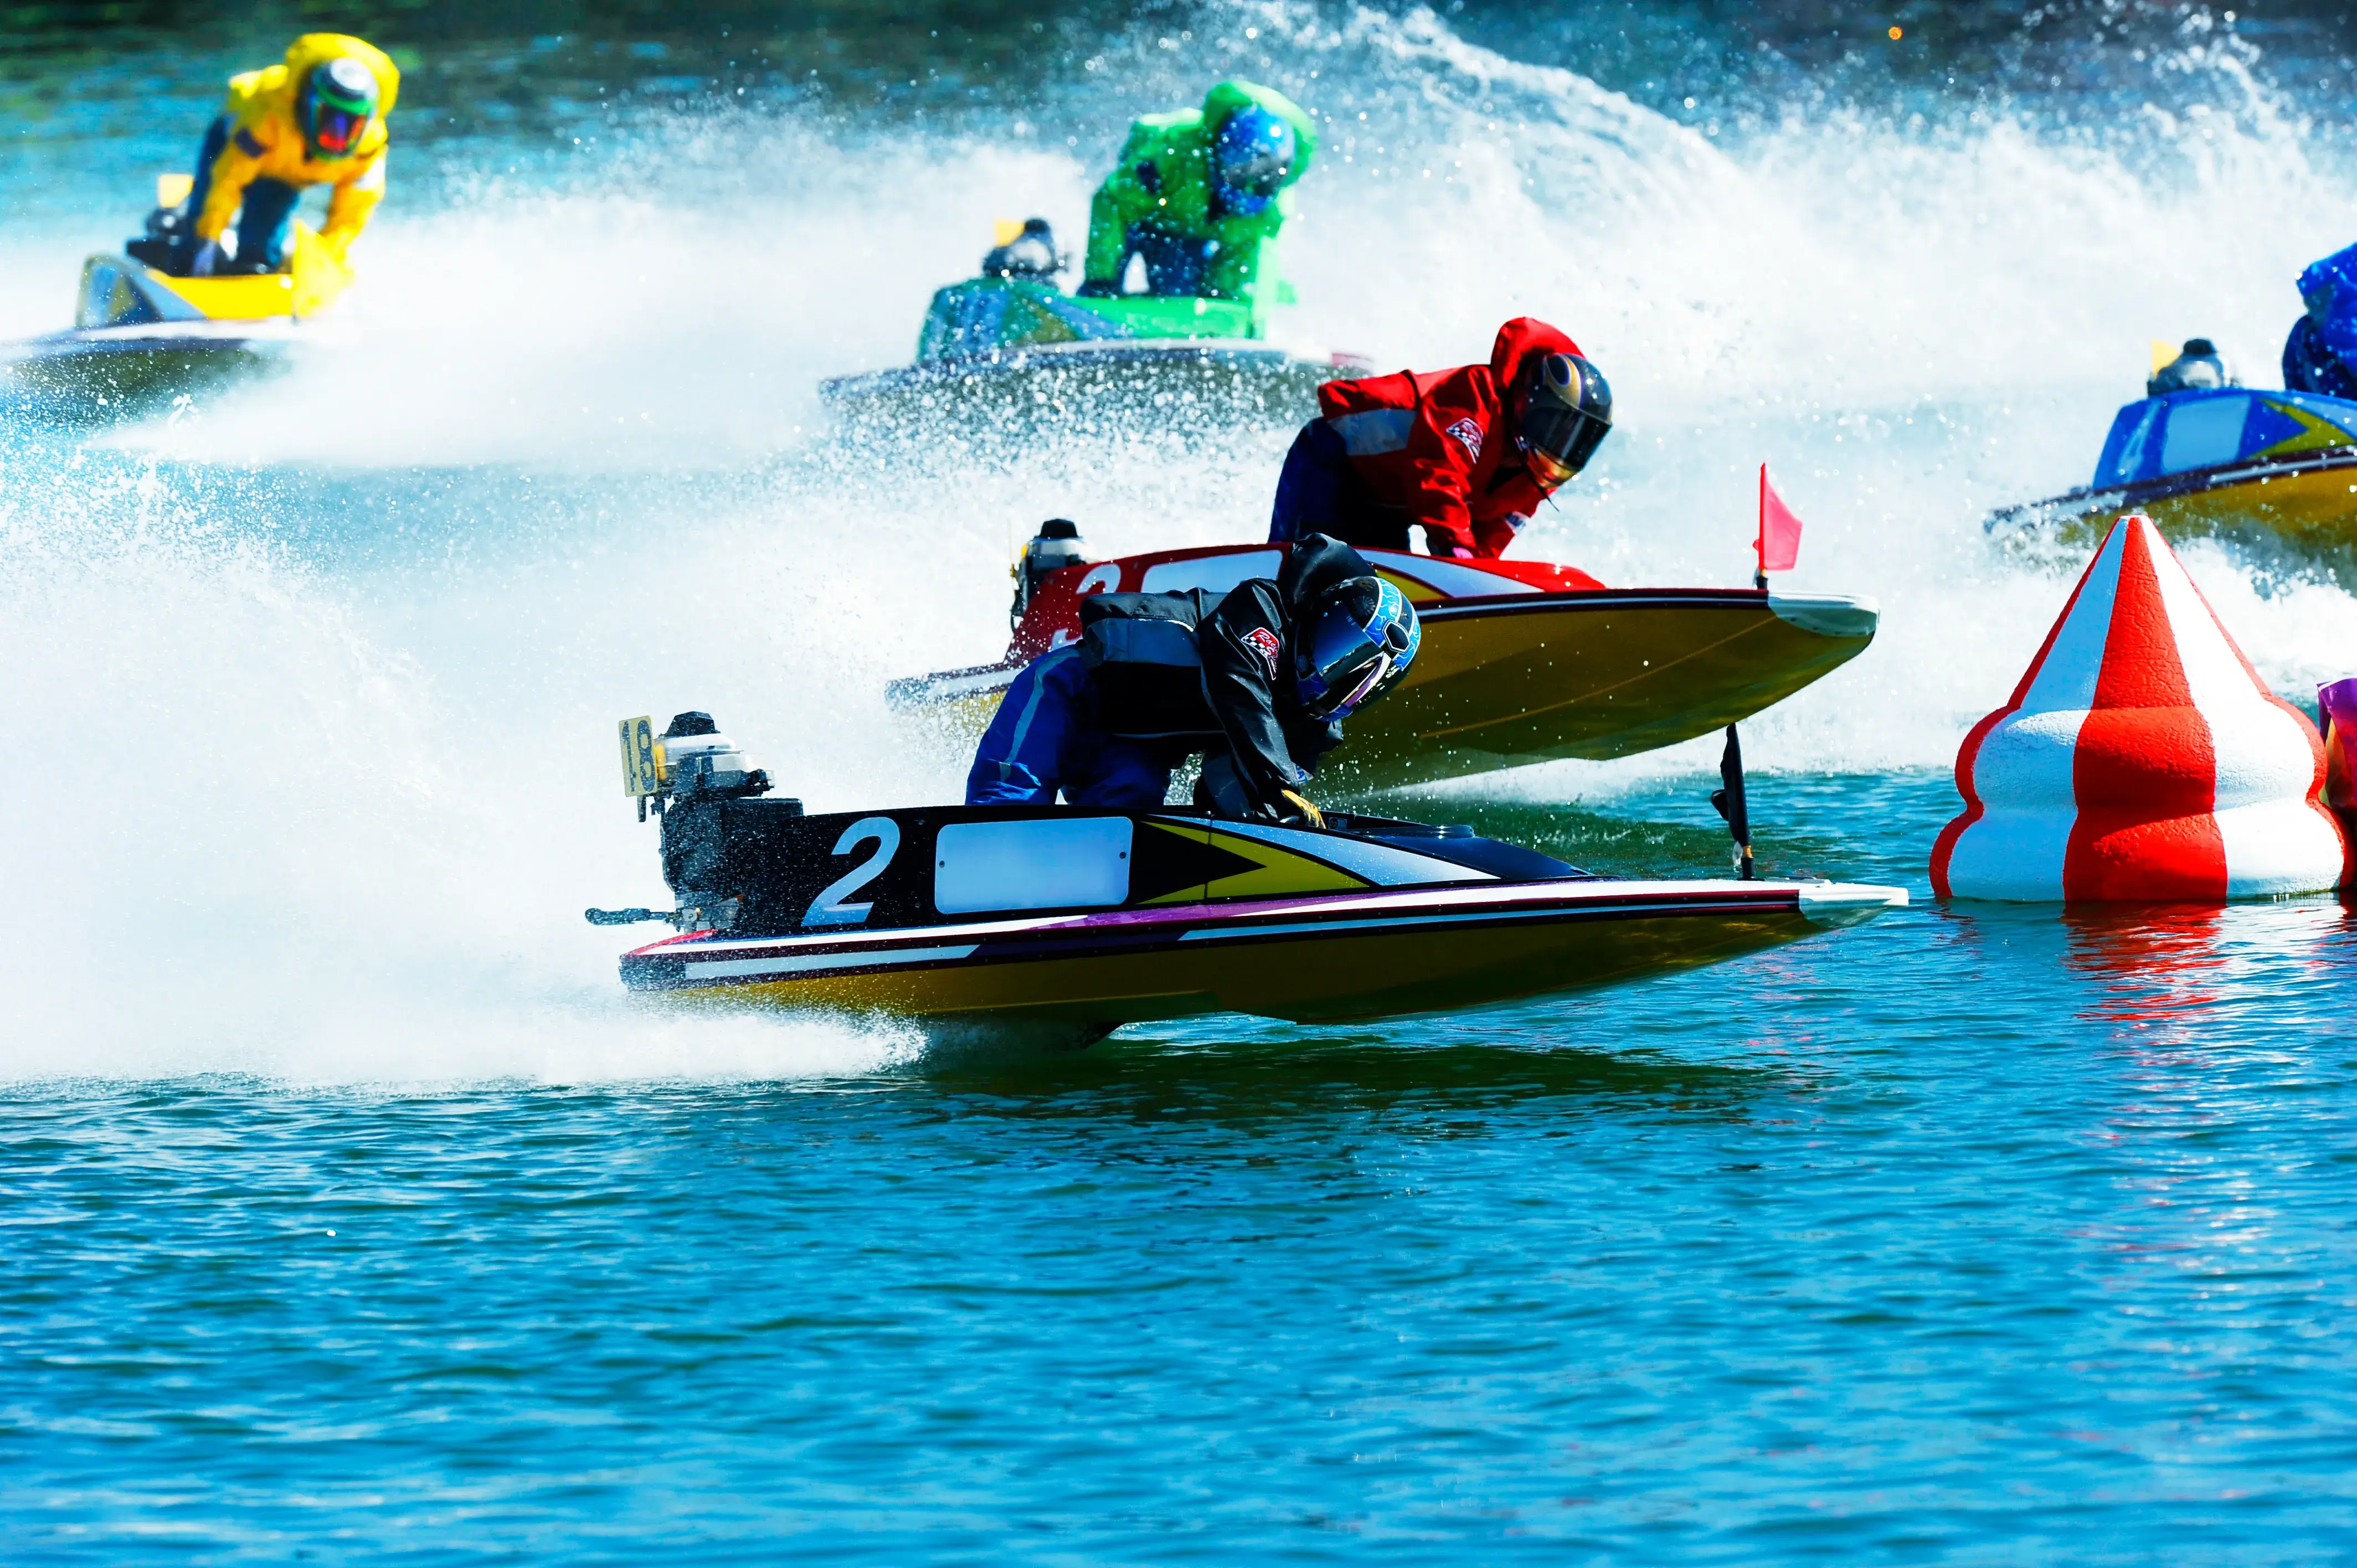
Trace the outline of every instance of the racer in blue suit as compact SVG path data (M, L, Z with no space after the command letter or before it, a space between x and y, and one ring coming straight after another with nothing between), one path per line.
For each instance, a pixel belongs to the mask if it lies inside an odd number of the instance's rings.
M2286 389L2357 400L2357 244L2310 264L2297 281L2307 311L2292 327L2283 349L2282 368Z
M1177 766L1197 751L1205 757L1197 801L1224 816L1318 825L1318 811L1300 792L1321 756L1341 740L1340 721L1396 683L1415 658L1421 633L1413 607L1353 550L1314 533L1294 544L1276 579L1251 579L1232 590L1096 595L1082 600L1082 639L1036 659L1015 679L978 747L967 783L967 803L1052 803L1060 793L1074 806L1146 811L1161 807Z

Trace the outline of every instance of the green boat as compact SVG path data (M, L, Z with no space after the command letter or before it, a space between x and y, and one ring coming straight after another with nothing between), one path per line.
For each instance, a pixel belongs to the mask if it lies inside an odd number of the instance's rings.
M1368 374L1372 363L1358 354L1306 351L1270 343L1264 302L1135 295L1082 298L1065 295L1050 280L985 275L937 290L924 321L914 363L895 369L832 378L821 383L822 396L841 413L901 422L930 415L1088 416L1143 408L1166 418L1194 406L1232 425L1240 412L1277 424L1296 424L1316 415L1316 387L1329 380ZM1291 303L1290 288L1279 282L1271 303Z

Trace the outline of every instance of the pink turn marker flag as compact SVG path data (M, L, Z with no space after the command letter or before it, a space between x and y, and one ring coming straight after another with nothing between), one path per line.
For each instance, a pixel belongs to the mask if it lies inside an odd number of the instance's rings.
M1767 464L1761 464L1760 478L1760 525L1756 546L1761 587L1765 585L1764 578L1767 572L1792 570L1795 567L1803 524L1800 519L1790 510L1770 482Z

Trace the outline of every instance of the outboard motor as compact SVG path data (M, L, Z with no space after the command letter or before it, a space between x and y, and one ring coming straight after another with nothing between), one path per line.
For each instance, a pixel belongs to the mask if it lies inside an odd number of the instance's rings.
M1051 519L1042 522L1037 534L1026 545L1020 562L1014 571L1016 586L1009 624L1018 628L1031 601L1044 579L1056 571L1086 562L1085 545L1075 522L1065 519Z
M1044 218L1034 217L1026 220L1017 234L988 252L981 263L981 276L1039 282L1050 281L1069 265L1068 259L1058 250L1049 224Z
M678 907L669 914L642 908L586 911L592 924L623 924L665 918L683 930L732 929L743 902L727 860L730 811L754 803L787 816L802 816L801 801L790 799L761 800L774 787L770 777L720 731L708 713L692 711L676 714L660 738L652 736L651 720L626 720L620 725L626 790L638 797L641 822L651 805L661 821L661 848L664 875Z
M145 222L143 234L125 242L124 252L135 261L161 272L172 273L178 267L183 236L188 231L184 216L178 209L159 207L150 211Z
M662 736L670 795L683 803L695 799L736 798L766 793L772 786L768 772L756 767L733 741L719 732L709 714L694 711L674 715Z
M159 175L156 184L156 204L145 220L143 234L125 242L124 252L134 260L162 273L177 273L186 266L194 214L185 208L193 188L193 175Z
M740 902L725 888L723 801L764 795L772 788L770 777L722 734L709 714L693 711L675 714L663 735L663 748L668 771L669 804L662 810L661 846L665 879L673 892L681 916L691 918L694 929L727 929L734 924Z

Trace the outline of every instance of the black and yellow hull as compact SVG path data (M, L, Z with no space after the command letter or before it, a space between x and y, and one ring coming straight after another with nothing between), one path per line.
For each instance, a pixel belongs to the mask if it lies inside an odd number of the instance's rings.
M1821 884L1603 880L1535 852L1455 829L1338 815L1318 830L1169 811L1124 813L1049 807L940 807L804 817L793 801L689 799L664 818L664 858L686 922L713 927L634 950L620 961L629 988L683 1004L1068 1025L1100 1030L1125 1023L1232 1011L1303 1021L1358 1019L1467 1007L1668 973L1769 948L1905 903L1902 889Z
M635 950L621 961L628 987L688 1004L793 1011L818 1010L937 1020L969 1018L1107 1026L1231 1011L1303 1022L1355 1020L1471 1007L1667 974L1774 947L1881 912L1906 897L1897 889L1741 882L1626 883L1587 881L1348 893L885 931L762 939L680 938Z

